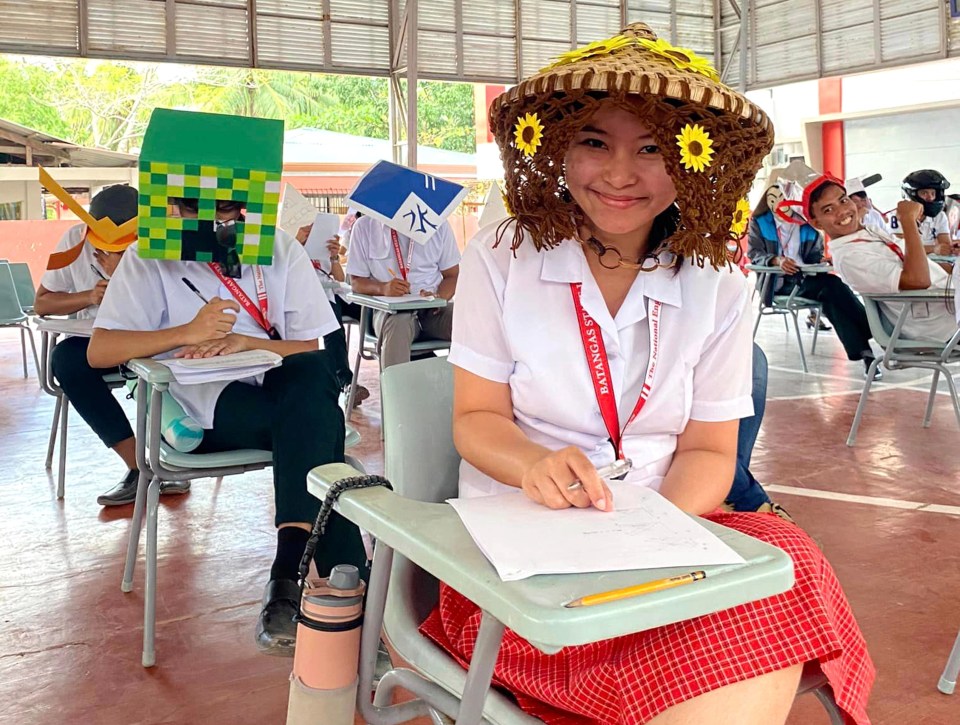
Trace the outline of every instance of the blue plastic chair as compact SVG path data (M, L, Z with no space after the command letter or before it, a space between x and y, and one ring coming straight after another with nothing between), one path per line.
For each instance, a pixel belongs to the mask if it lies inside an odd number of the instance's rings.
M0 328L16 328L20 330L24 379L28 377L26 345L26 337L29 336L30 343L37 373L39 378L40 366L33 335L33 331L29 324L29 315L24 309L24 305L20 299L10 263L0 261ZM32 302L30 307L32 311Z

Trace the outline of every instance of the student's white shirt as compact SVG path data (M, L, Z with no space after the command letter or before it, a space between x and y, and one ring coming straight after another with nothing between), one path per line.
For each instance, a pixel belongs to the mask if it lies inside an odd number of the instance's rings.
M235 299L206 264L192 261L169 261L141 258L132 245L126 253L109 285L94 327L117 330L153 331L186 324L193 320L203 303L181 280L186 276L207 300L217 297L229 300ZM320 340L339 326L306 253L295 239L278 229L275 238L273 264L262 267L268 302L268 320L284 340ZM206 429L212 428L217 399L229 382L222 381L195 385L170 384L170 391L187 413ZM268 335L246 311L241 310L233 329L235 333L266 339ZM239 285L256 305L256 284L252 265L243 265ZM242 381L257 385L262 384L263 375ZM174 351L155 356L163 358L171 357Z
M109 277L96 260L93 246L88 242L84 242L81 253L75 261L61 269L45 271L41 278L40 285L51 292L72 293L83 292L93 289L101 279L91 268L91 264L103 273L104 277ZM84 238L87 228L85 224L79 224L67 230L57 245L55 252L65 251L80 243ZM90 306L80 310L76 314L77 319L95 319L100 306Z
M801 225L784 221L774 213L774 219L780 245L780 253L785 256L791 259L798 264L804 264L801 254L801 234L800 236Z
M903 261L884 242L895 244L903 252L906 248L903 240L875 227L866 227L861 231L831 240L830 247L834 268L844 282L858 293L895 293L899 291L899 283L903 268ZM945 297L944 304L927 303L915 304L911 316L907 318L902 329L903 336L908 339L945 341L956 331L957 323L953 313L948 310ZM930 272L932 290L947 290L949 275L938 265L927 259ZM882 302L879 307L891 324L897 320L903 304Z
M931 246L936 243L939 234L946 234L949 238L950 234L949 221L945 211L942 211L933 218L925 216L918 226L921 242L926 246ZM902 235L898 217L894 214L891 218L890 226L897 235Z
M363 216L356 221L351 231L349 256L346 273L354 277L371 278L381 282L389 282L393 276L400 278L401 274L395 252L390 228L369 216ZM441 272L460 264L460 254L451 227L444 221L425 244L413 243L403 234L397 234L402 258L407 266L411 294L417 294L422 290L436 291L442 280ZM412 262L408 257L412 248Z
M622 426L632 413L646 375L649 349L648 300L662 300L660 359L651 394L641 414L626 431L622 447L635 466L626 480L658 489L670 465L679 437L689 420L728 421L751 415L751 317L747 312L749 294L746 279L739 270L700 268L687 261L676 275L673 269L639 274L616 317L612 319L578 242L568 240L551 250L538 253L527 238L514 255L508 238L494 250L496 223L482 229L466 248L458 280L450 362L483 378L509 385L516 423L533 442L555 450L571 445L581 448L596 466L608 464L616 458L597 402L572 299L570 282L582 282L582 305L601 327ZM460 470L460 495L468 497L518 490L499 483L463 460Z
M862 223L866 226L872 226L883 230L889 233L890 229L882 214L874 208L872 208L867 211L862 220Z

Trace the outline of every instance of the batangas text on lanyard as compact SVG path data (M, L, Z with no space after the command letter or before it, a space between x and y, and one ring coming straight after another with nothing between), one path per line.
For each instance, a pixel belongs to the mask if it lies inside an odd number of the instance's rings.
M258 305L254 305L250 298L234 279L226 276L222 273L217 263L208 263L209 267L241 306L268 335L270 339L277 340L282 339L274 326L270 325L268 313L268 301L262 269L258 264L253 266L257 290Z
M649 309L649 360L644 382L636 404L627 422L621 428L615 394L613 388L609 362L600 327L583 307L581 300L582 284L573 282L570 286L577 315L586 361L591 373L596 398L611 442L615 449L618 460L625 459L622 442L625 430L638 416L651 394L658 365L661 330L662 301L653 301Z
M399 240L399 236L396 230L390 229L391 237L394 251L401 276L403 280L408 280L408 273L412 266L412 256L414 249L415 241L411 238L408 248L407 258L405 262L401 252Z

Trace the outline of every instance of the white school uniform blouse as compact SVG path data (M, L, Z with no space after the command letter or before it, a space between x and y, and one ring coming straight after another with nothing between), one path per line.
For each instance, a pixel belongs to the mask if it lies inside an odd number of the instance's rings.
M130 246L109 285L94 327L118 330L153 331L185 324L193 320L203 303L181 280L186 276L207 300L217 297L229 300L235 299L206 264L192 261L169 261L140 258L134 246ZM305 251L295 239L278 229L276 233L273 264L262 267L268 302L268 320L284 340L320 340L339 326ZM186 386L171 382L170 391L187 413L206 429L212 429L216 400L229 381ZM268 335L242 308L233 329L235 333L266 339ZM238 283L256 306L257 298L253 266L244 264ZM242 381L257 385L262 384L263 375ZM174 351L155 356L161 358L171 357Z
M369 216L364 216L356 220L351 231L349 255L346 273L351 276L374 279L381 282L388 282L392 279L391 269L398 278L402 277L396 258L390 228ZM397 234L402 257L408 268L408 278L411 294L417 294L422 290L436 291L442 280L441 272L459 264L460 254L452 230L447 222L443 222L426 244L413 243L412 265L407 256L411 247L410 239L402 234Z
M949 222L946 212L942 211L934 217L925 216L918 226L918 229L922 244L926 246L934 245L937 241L938 235L942 233L950 236ZM903 234L898 218L895 213L892 216L890 226L898 236ZM864 225L868 223L865 218Z
M651 395L639 416L624 432L622 448L634 466L626 481L658 488L670 465L678 437L689 420L726 421L751 415L751 326L746 279L739 270L700 268L688 261L679 269L639 273L615 319L611 317L579 244L569 239L554 249L538 253L527 238L513 256L509 236L494 250L496 224L482 229L465 250L458 282L450 360L455 365L484 378L509 385L516 423L531 440L553 450L572 445L581 448L597 467L614 461L615 455L599 408L584 352L569 283L582 282L582 305L600 326L606 347L621 426L629 420L647 371L649 346L647 312L648 300L662 300L660 359ZM499 483L463 460L460 471L460 495L467 497L519 490Z
M903 252L905 248L905 241L873 226L867 226L861 231L830 240L830 249L834 268L844 282L858 293L895 293L899 291L899 283L903 268L903 262L884 242L895 244ZM949 311L946 304L916 303L902 330L903 337L910 339L943 342L956 332L957 324L954 314ZM927 259L931 280L930 290L947 290L949 275L938 265ZM891 324L897 320L902 308L902 303L880 302L880 308Z
M104 277L109 277L96 260L93 246L88 242L84 242L81 253L75 261L61 269L45 271L41 278L40 284L46 289L52 292L71 293L83 292L93 289L101 279L91 268L91 264L103 273ZM57 245L55 252L66 251L82 241L87 228L85 224L79 224L67 230ZM90 306L80 310L76 314L77 319L95 319L100 306Z

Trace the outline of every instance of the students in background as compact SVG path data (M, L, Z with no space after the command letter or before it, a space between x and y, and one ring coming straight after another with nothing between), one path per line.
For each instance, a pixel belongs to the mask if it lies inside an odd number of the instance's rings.
M265 653L292 655L296 634L295 614L301 597L296 572L321 502L307 492L306 475L315 466L343 460L345 427L338 399L340 390L330 354L320 349L319 340L339 327L303 247L278 228L274 242L272 264L214 270L204 262L143 259L133 249L119 265L97 319L87 355L95 367L110 367L135 357L209 357L248 350L269 350L283 356L283 364L254 379L184 386L173 382L169 391L204 429L203 441L195 454L247 448L273 451L273 478L277 548L256 629L256 644ZM315 558L317 570L325 576L333 565L345 563L365 567L366 556L358 529L334 512ZM225 200L217 202L218 241L243 218L241 203ZM177 199L180 217L197 218L197 199ZM272 337L252 311L267 308L266 325L276 329ZM232 281L242 292L234 294L226 284L231 272L240 276ZM266 291L266 304L258 307L260 282ZM196 295L184 284L185 276L198 291Z
M347 269L353 290L361 294L396 297L410 294L429 295L451 300L456 292L460 255L455 238L448 222L444 221L425 244L416 243L369 216L361 216L352 226ZM397 313L375 311L373 317L381 369L411 360L411 344L420 338L450 340L454 306L449 304L444 307Z
M799 265L816 265L824 261L824 241L822 235L789 208L790 222L773 212L784 196L775 182L768 184L765 194L754 210L749 226L749 257L754 264L780 267L784 275L777 275L768 289L766 304L771 304L773 295L788 295L798 286L798 296L820 302L823 308L823 314L833 325L849 360L863 362L865 373L869 370L874 357L870 344L871 334L863 305L840 278L830 274L802 275ZM881 375L878 367L875 378Z
M101 506L116 506L134 503L139 475L134 434L126 414L103 377L118 370L116 366L92 367L86 358L89 338L75 336L62 340L53 350L51 360L53 374L72 405L105 445L116 453L127 469L120 481L96 499ZM83 244L78 257L66 266L45 272L36 293L35 310L38 315L74 315L79 319L94 319L124 252L108 252L94 247L86 237L89 232L86 223L68 229L56 247L55 256ZM94 220L109 219L118 226L136 217L138 210L138 196L135 188L115 184L100 191L90 202L89 211ZM161 494L180 494L189 491L190 481L161 483Z
M921 205L921 211L918 218L910 221L917 226L921 242L927 254L951 255L952 246L948 219L944 210L946 189L950 188L950 183L940 172L930 169L913 171L905 177L901 186L905 198ZM893 233L901 237L905 237L906 221L900 217L899 212L890 220Z
M863 225L853 203L838 180L823 176L815 182L809 196L808 219L831 237L831 252L835 269L842 279L859 293L892 293L902 290L937 289L947 291L950 279L946 271L927 258L917 224L923 214L922 204L905 199L898 204L897 215L902 222L903 238L898 238L878 228ZM945 342L957 331L957 319L947 306L925 303L918 306L920 314L909 314L901 333L905 338ZM902 308L902 303L880 302L881 311L892 324L897 320Z
M866 702L875 671L840 586L821 552L799 528L767 513L717 513L735 469L738 419L750 414L751 317L746 279L726 264L726 246L735 210L773 142L773 126L759 107L718 82L707 61L658 38L639 22L609 41L595 43L504 92L490 106L490 122L503 158L511 220L483 228L464 250L450 359L454 367L453 437L461 457L460 496L521 495L552 509L595 507L599 516L617 507L617 487L647 485L687 512L716 521L783 548L793 560L796 582L786 593L686 621L547 655L508 630L493 675L527 713L546 722L753 725L784 724L804 666L822 670L850 724L867 725ZM463 595L442 584L439 605L423 625L424 631L462 663L470 661L483 613ZM602 482L596 468L626 458L634 464L622 482Z
M874 174L867 177L856 177L845 182L845 186L851 199L855 204L860 212L863 225L870 225L890 232L889 227L885 218L874 206L866 191L866 187L883 179L879 174Z

